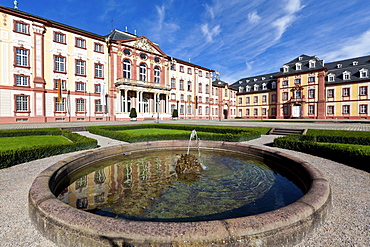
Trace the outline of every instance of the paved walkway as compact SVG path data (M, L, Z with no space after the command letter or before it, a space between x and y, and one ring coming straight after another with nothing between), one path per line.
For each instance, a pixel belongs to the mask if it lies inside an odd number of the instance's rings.
M309 162L323 172L330 182L333 194L333 208L327 221L315 231L316 232L297 247L317 246L370 246L370 194L368 191L370 187L370 174L366 172L349 167L339 163L302 153L270 147L272 149L277 149L298 157ZM36 176L43 170L59 160L84 151L77 152L55 156L22 164L9 168L0 170L0 220L1 224L0 239L0 246L55 247L53 243L41 236L31 223L28 214L28 192L31 185ZM263 146L272 142L276 136L262 136L261 138L245 142L250 144ZM103 147L116 144L118 142L112 140L91 134L87 132L80 133L98 139L98 144Z

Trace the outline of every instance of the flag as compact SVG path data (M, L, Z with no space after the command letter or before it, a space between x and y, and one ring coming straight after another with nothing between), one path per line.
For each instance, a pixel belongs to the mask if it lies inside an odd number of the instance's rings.
M58 94L58 103L62 103L62 81L60 78L58 81L58 88L57 86Z
M106 90L104 82L102 85L101 83L101 88L100 97L101 105L106 105L106 99L105 94L106 96Z

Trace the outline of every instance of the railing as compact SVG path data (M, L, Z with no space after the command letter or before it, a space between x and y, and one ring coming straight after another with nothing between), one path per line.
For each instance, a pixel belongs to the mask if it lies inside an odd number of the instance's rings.
M162 89L170 90L171 88L170 86L166 85L162 85L158 83L151 82L139 80L126 78L118 78L115 84L118 85L131 85L136 86L134 85L139 85L147 87Z

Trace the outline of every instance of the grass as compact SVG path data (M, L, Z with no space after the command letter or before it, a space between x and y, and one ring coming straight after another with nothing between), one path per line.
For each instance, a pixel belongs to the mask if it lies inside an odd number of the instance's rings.
M317 135L315 136L321 135L340 136L344 136L361 137L370 137L370 132L368 131L355 131L337 130L330 130L312 129L308 129L306 134L309 135Z
M7 137L0 137L0 151L14 150L17 149L34 146L52 145L59 144L63 144L70 143L70 140L69 140L62 136L39 135L38 135L34 135L36 136L29 136Z

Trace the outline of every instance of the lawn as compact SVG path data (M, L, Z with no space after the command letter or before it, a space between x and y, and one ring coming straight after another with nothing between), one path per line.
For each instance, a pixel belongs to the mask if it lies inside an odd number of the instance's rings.
M34 146L52 145L59 144L64 144L71 143L71 141L66 138L62 136L40 135L37 135L33 136L28 136L6 137L0 137L0 151L4 151L17 149Z

